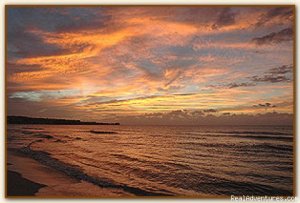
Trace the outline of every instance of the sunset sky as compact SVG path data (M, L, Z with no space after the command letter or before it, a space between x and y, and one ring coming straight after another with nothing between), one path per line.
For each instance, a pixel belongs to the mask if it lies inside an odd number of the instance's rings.
M293 30L294 19L293 7L212 7L156 6L116 7L46 7L27 8L9 7L7 11L7 61L6 68L8 107L8 115L22 115L26 116L76 119L96 121L116 121L127 124L210 124L210 122L227 123L239 121L243 124L259 122L266 124L275 122L285 124L290 122L293 114Z

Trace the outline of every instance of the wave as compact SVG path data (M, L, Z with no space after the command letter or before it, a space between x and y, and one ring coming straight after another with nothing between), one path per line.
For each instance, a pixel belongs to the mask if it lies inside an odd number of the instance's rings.
M287 141L293 141L293 137L287 137L281 136L277 137L271 136L240 136L244 138L255 139L270 140L274 140Z
M288 196L293 195L291 191L279 188L271 187L273 186L257 183L252 183L243 181L239 181L229 180L224 179L222 180L216 181L212 181L201 183L199 183L199 188L201 188L201 191L207 193L211 193L212 188L213 189L215 194L216 193L222 195L263 195L261 194L274 196L277 195Z
M25 135L31 135L35 133L36 132L28 131L20 131Z
M214 133L235 134L242 134L240 135L244 134L259 135L294 135L291 133L280 132L268 131L218 131ZM206 132L209 133L213 133L211 132Z
M99 131L91 130L88 132L95 134L117 134L117 132L109 131Z
M122 160L125 160L131 162L137 162L146 164L156 169L161 170L167 171L172 169L187 170L191 170L193 169L189 166L185 164L177 163L169 161L162 162L156 161L147 160L139 158L136 158L121 154L113 154L113 156L118 158Z
M100 187L116 189L121 189L126 192L139 196L170 196L174 195L172 193L168 191L156 192L148 191L138 188L116 183L110 180L105 179L91 176L82 171L79 167L69 164L63 162L55 158L51 157L49 153L42 151L33 150L28 146L23 148L19 149L19 152L32 158L43 164L62 172L71 177L75 179L84 181L89 182Z
M276 144L278 145L265 143L263 144L257 144L256 147L259 148L263 148L273 151L282 151L282 153L292 153L293 151L293 146L291 145L282 145L282 144L280 145Z
M45 134L45 132L41 132L37 131L39 132L33 131L21 131L24 135L38 137L36 138L40 138L53 139L54 137L48 134Z
M25 129L32 130L43 130L43 128L29 127L25 127L21 128L24 129L27 130Z
M270 140L287 141L292 142L294 137L290 136L292 134L281 134L271 133L267 134L266 132L263 134L253 132L252 134L247 132L241 132L243 133L235 132L236 133L230 132L222 132L222 134L207 134L207 137L228 137L243 138L254 139L261 140L259 139L266 140Z
M291 145L277 144L266 143L258 144L246 144L224 143L204 143L206 142L200 143L194 143L188 142L190 143L183 142L179 142L176 144L179 144L183 146L186 146L187 149L196 148L202 148L200 147L210 148L215 149L213 148L224 149L232 149L236 150L235 153L238 150L242 150L246 152L255 151L259 152L260 151L266 151L264 150L273 151L282 151L285 153L289 153L293 152L293 146Z

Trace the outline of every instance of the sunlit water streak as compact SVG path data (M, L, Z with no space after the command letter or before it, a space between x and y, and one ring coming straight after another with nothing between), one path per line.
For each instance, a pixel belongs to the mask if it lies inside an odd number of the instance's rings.
M292 127L280 126L180 126L74 126L49 125L8 125L8 149L18 149L43 163L60 170L75 178L85 180L102 187L120 188L135 195L186 195L190 196L221 195L291 195L293 180L293 140ZM30 148L26 147L31 143Z

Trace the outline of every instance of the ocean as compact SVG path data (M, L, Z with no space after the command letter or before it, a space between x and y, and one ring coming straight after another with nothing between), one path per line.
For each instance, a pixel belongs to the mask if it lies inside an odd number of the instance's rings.
M136 126L74 125L9 125L7 131L8 149L17 151L33 158L41 163L56 169L76 179L85 181L104 188L120 189L133 195L142 196L186 196L195 197L241 195L292 195L293 189L293 128L289 126Z

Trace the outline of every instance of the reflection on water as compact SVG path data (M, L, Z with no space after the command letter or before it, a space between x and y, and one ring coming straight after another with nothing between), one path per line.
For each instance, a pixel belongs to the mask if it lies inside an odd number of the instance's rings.
M47 164L62 170L79 170L77 176L84 177L91 182L102 187L112 187L121 188L136 195L219 195L292 195L293 155L293 142L292 127L250 126L196 126L192 127L178 126L96 126L8 125L8 147L18 149L24 148L30 144L31 155L44 160L48 159ZM40 152L46 152L50 154L41 155ZM69 167L63 167L59 165L66 165ZM70 175L75 174L64 171Z

